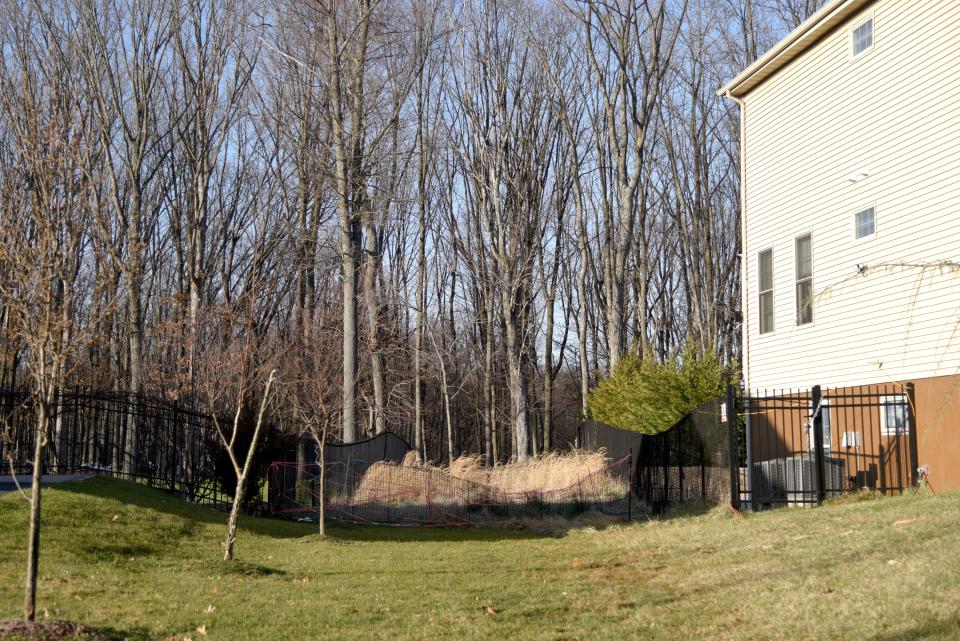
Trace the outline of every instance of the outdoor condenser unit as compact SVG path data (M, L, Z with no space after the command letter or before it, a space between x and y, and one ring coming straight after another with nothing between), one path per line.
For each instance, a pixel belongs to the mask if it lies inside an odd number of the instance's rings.
M814 457L809 455L784 458L785 467L784 471L785 477L786 496L788 504L797 503L812 503L816 501L816 495L818 491L817 480L816 462ZM845 468L844 461L838 458L824 457L824 470L825 492L827 496L838 496L843 493L844 488Z
M785 473L785 460L780 458L753 463L752 491L757 503L763 505L779 500L783 500L786 496Z

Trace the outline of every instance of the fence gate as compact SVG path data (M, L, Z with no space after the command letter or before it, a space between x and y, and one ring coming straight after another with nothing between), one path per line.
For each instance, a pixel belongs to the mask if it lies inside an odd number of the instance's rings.
M915 402L912 384L902 385L877 385L830 389L816 386L809 390L790 390L754 392L743 397L741 409L746 418L742 439L741 501L755 509L779 505L817 505L827 498L864 488L885 493L901 493L916 482L916 455Z

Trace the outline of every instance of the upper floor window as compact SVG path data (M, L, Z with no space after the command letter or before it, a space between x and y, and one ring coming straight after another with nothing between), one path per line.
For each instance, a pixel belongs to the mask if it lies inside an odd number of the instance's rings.
M872 16L851 31L852 41L852 55L856 56L869 49L873 46L873 18Z
M773 252L771 248L760 252L758 256L759 306L759 334L764 334L772 332L774 327L773 294Z
M875 208L871 208L861 211L855 214L855 238L860 239L874 234L876 230Z
M813 285L812 262L812 236L808 234L795 239L796 272L796 322L798 326L813 322Z

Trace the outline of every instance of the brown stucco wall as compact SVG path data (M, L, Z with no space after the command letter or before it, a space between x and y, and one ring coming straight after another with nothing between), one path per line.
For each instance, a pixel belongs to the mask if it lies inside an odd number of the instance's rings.
M917 446L918 465L927 465L929 469L929 485L936 492L960 490L960 375L915 380L916 398Z

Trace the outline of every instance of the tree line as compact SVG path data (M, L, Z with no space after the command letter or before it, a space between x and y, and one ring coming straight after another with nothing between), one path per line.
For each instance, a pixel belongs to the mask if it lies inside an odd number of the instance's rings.
M29 387L53 414L59 389L78 387L145 393L234 415L255 410L270 371L277 371L270 421L351 441L391 429L411 440L421 459L446 461L462 453L480 453L488 463L523 458L573 443L589 389L627 355L662 363L689 346L735 364L740 356L738 113L715 90L823 2L790 0L466 0L0 0L0 389Z

